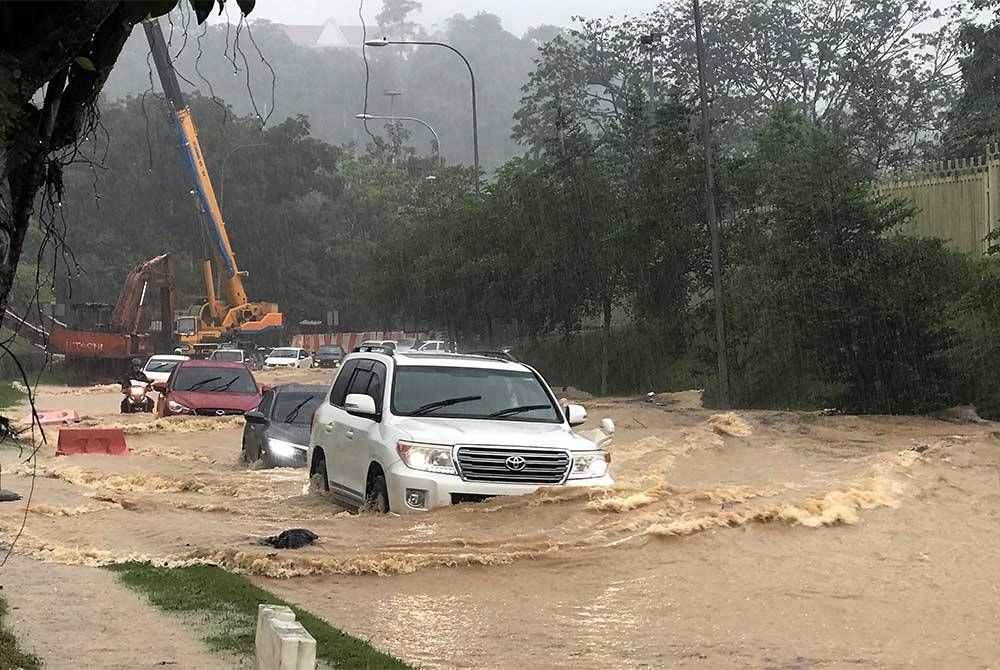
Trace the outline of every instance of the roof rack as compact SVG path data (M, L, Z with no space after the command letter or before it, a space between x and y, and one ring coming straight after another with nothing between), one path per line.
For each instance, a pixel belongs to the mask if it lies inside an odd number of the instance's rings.
M376 353L381 353L393 357L394 351L393 347L389 347L378 345L366 345L364 346L358 346L353 349L353 353L363 352Z
M509 350L478 350L474 351L465 352L466 355L480 356L485 357L503 360L511 362L519 362L510 352Z

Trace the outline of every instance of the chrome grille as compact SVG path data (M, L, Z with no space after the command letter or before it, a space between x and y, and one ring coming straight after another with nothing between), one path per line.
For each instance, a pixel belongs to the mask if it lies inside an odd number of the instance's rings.
M570 459L566 451L480 446L462 446L457 449L457 460L461 475L466 481L483 482L499 482L533 484L560 484L565 480L570 466ZM523 459L523 469L513 469L508 466L508 461L513 456L516 465L520 463L517 459Z
M200 408L194 411L197 415L208 416L240 415L245 414L244 410L229 408L220 409L214 408Z

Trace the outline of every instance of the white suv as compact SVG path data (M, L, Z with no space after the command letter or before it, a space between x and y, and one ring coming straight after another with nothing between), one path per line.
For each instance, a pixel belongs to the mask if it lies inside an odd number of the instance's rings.
M455 503L481 500L492 496L528 494L541 486L610 486L613 482L608 472L610 454L604 448L615 428L609 419L589 438L570 429L586 421L586 412L582 406L569 405L564 412L540 374L526 365L498 357L416 352L377 353L363 350L346 357L328 396L313 414L308 460L310 471L337 500L350 508L399 513L422 511Z

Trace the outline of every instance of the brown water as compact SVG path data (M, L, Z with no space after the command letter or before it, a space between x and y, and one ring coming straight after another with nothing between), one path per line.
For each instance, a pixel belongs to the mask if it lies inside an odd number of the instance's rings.
M523 498L507 498L402 518L346 515L325 496L307 493L304 470L245 470L238 462L240 428L230 420L157 421L116 415L118 394L99 391L49 397L54 409L85 401L89 425L125 425L132 456L53 457L54 447L44 448L37 465L36 490L17 552L44 560L92 565L137 558L170 564L210 562L250 574L268 588L393 653L428 668L983 667L1000 662L993 629L1000 616L998 509L1000 502L1000 440L993 428L914 418L836 417L767 412L715 414L699 409L696 393L662 397L657 402L593 401L590 416L611 415L618 424L612 468L618 484L613 491L548 489ZM317 547L279 552L252 544L256 538L304 525L320 535ZM27 494L31 468L8 450L2 453L3 486ZM23 502L0 506L0 538L13 536L24 514Z

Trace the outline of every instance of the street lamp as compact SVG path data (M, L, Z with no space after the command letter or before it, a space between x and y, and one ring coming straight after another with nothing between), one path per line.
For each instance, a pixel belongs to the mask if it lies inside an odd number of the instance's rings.
M226 155L223 161L221 171L219 197L220 208L224 201L224 187L226 175L226 168L230 157L237 152L243 149L263 147L268 145L260 142L255 144L250 144L237 146Z
M441 155L439 137L434 128L429 124L423 120L415 117L401 116L381 116L369 114L356 114L356 118L365 121L373 120L398 121L408 121L417 123L422 125L430 131L434 139L434 151L438 160L439 165L443 163Z
M650 109L654 110L655 81L654 72L654 44L660 42L664 36L664 33L660 31L652 31L647 34L640 35L639 39L639 43L647 47L649 77L648 90L649 88Z
M457 54L464 62L470 75L471 85L474 160L475 178L475 189L477 198L480 194L480 178L478 132L477 102L475 76L471 65L466 57L456 48L446 43L433 41L407 40L391 40L383 37L382 39L366 40L363 45L371 47L383 47L389 45L414 45L437 46L446 48Z

